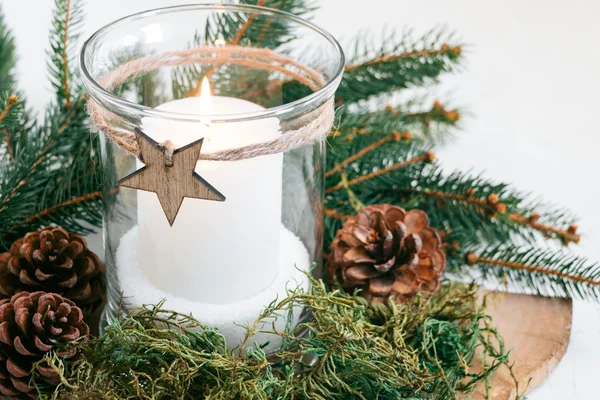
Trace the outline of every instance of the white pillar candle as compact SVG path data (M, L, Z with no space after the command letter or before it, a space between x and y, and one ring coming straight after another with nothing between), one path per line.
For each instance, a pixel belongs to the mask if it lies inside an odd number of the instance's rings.
M283 153L237 161L198 161L195 171L227 198L224 202L185 198L173 226L170 226L155 193L138 191L137 201L139 232L138 266L150 282L163 291L196 302L215 304L231 304L249 297L268 287L276 279L279 268L279 250L281 215ZM169 140L178 148L205 137L201 152L206 153L272 140L280 134L279 120L275 118L229 123L194 122L146 117L142 121L142 130L157 142ZM216 117L220 115L246 113L264 110L261 106L241 99L213 96L208 99L205 92L204 96L181 99L162 104L156 109L176 113L210 115Z

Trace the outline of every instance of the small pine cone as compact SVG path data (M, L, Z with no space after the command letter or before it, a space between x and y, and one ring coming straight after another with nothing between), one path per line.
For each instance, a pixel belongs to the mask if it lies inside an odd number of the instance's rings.
M29 385L31 378L33 364L40 361L57 344L66 343L76 340L86 340L90 330L83 320L83 312L72 301L54 293L34 292L20 292L11 298L0 301L0 393L9 398L25 399L29 398L36 399L38 395L35 387ZM56 386L60 380L57 372L43 363L37 367L37 377L50 387ZM74 357L78 351L75 347L67 347L60 350L58 356L66 359Z
M88 249L85 239L78 235L66 232L63 228L47 227L41 230L28 233L22 238L13 243L9 251L0 255L0 298L8 298L17 293L24 291L31 292L41 290L47 292L57 293L70 299L86 311L86 315L103 301L105 287L104 278L104 265L94 253Z
M429 220L425 212L418 210L406 211L400 207L384 204L365 207L354 217L349 218L338 232L332 243L326 272L327 282L332 283L337 279L347 292L352 292L356 289L362 289L361 295L372 301L382 301L393 295L397 301L406 301L420 291L433 292L439 287L439 278L445 269L446 257L441 247L441 240L437 231L429 226Z

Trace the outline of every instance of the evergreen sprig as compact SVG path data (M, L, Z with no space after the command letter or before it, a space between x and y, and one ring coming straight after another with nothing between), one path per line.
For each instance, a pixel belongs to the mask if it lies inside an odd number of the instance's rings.
M510 287L545 295L570 296L576 294L581 297L596 300L600 281L594 280L597 266L583 259L573 262L565 262L563 253L542 242L552 238L564 244L576 243L580 240L574 218L570 214L515 190L508 184L494 182L478 174L455 172L447 175L435 160L427 141L413 136L409 131L388 133L392 128L383 124L364 129L364 117L345 120L329 142L326 199L326 243L328 244L345 219L354 214L364 205L383 203L397 204L409 209L420 208L427 212L433 225L444 234L448 250L462 255L452 260L466 268L452 268L455 273L466 273L470 276L491 277L488 259L497 252L494 265L502 267L503 277ZM511 250L523 245L530 246L526 254L537 251L544 253L545 268L522 268L514 264L503 244L512 244ZM485 257L467 264L463 248L485 251ZM375 111L373 119L378 121L382 111ZM553 273L553 268L560 270L560 274ZM583 283L584 289L577 290ZM512 267L515 271L507 273Z
M289 25L284 21L257 14L229 12L215 15L215 20L208 23L205 30L205 37L208 43L214 44L219 38L232 45L250 45L271 48L276 48L284 44L293 38L293 33L289 29ZM310 14L314 9L311 0L241 0L239 4L262 6L289 13L306 18L310 18Z
M441 142L451 136L453 130L457 127L460 117L460 110L443 105L440 101L435 101L428 107L426 97L420 96L395 106L389 105L373 111L355 111L350 112L346 109L340 109L340 119L341 127L347 127L347 135L356 136L352 134L364 134L372 132L379 134L396 131L404 132L409 131L413 137L430 139L434 142Z
M416 40L410 31L404 33L399 37L393 32L385 34L382 47L374 51L373 46L358 38L356 42L353 57L345 68L344 76L336 95L338 99L345 103L351 103L367 99L376 96L411 87L418 87L435 83L442 73L453 71L461 59L462 51L462 45L452 44L454 37L443 29L434 29Z
M55 0L54 5L52 28L50 34L50 43L51 49L48 54L48 64L52 85L56 92L58 105L68 108L72 105L73 97L76 96L79 89L77 81L73 79L76 75L76 70L77 42L79 29L83 20L83 11L82 2L77 0Z
M280 20L258 14L242 12L238 13L230 12L215 15L213 19L206 22L204 32L197 32L191 44L193 46L205 45L214 46L221 42L233 45L255 46L274 49L285 44L294 37L294 32L290 31L288 24ZM238 96L253 92L252 99L263 97L262 106L271 106L262 92L264 84L268 81L269 71L250 71L246 68L237 68L226 65L215 64L209 67L201 67L193 65L174 69L173 76L174 97L178 98L186 96L199 95L201 86L202 78L211 76L216 73L228 78L225 79L214 79L215 85L214 89L217 94L219 90L218 85L224 83L227 87L227 92L230 96L236 93L230 82L234 82L239 87ZM240 0L240 4L266 7L308 18L315 8L311 0Z
M226 349L224 339L215 329L200 329L192 319L154 307L139 310L107 328L105 336L91 343L85 357L65 370L58 356L46 359L64 378L57 396L67 399L114 398L185 398L189 396L276 398L406 398L411 399L452 398L469 391L498 368L508 364L508 354L489 319L476 302L473 289L449 284L428 299L418 295L411 304L372 305L360 297L328 290L314 281L312 293L289 292L289 297L267 307L263 318L299 303L314 310L314 318L304 325L309 335L297 337L288 329L276 364L259 349L242 359ZM493 182L477 174L444 173L435 161L432 138L447 137L460 119L460 111L435 102L430 106L422 99L386 106L370 112L359 102L392 95L402 90L435 83L443 73L454 71L462 59L462 46L440 29L415 42L408 34L373 52L359 43L336 97L341 105L340 122L328 142L325 237L328 244L345 219L367 204L392 203L408 208L422 207L443 235L449 262L448 273L462 277L481 276L499 279L510 287L542 294L598 299L600 266L539 243L539 237L570 243L580 240L571 215L539 202L505 184ZM73 38L81 21L81 3L76 0L56 0L49 65L56 98L47 108L42 122L32 120L14 86L14 43L0 16L0 83L5 92L0 94L0 249L5 250L15 238L50 222L81 233L101 223L103 190L97 137L89 135L83 95L73 65ZM215 21L201 39L221 37L230 41L276 47L290 39L284 26L263 25L256 18L229 18ZM310 13L312 6L304 0L247 0L252 4L265 5L300 14ZM474 374L467 369L477 351L492 359L482 374ZM193 71L195 76L182 82L188 95L208 71ZM283 83L284 100L299 94ZM319 356L317 366L305 365L305 356ZM149 80L140 92L154 90Z
M101 223L102 198L100 180L99 138L90 135L85 105L85 96L78 83L74 80L75 68L73 61L75 46L71 41L76 35L75 28L80 25L82 13L80 2L75 0L56 0L49 63L53 84L56 89L56 98L45 110L43 121L33 121L20 101L9 107L11 101L18 98L14 92L3 97L6 114L0 123L0 127L4 140L1 146L2 164L0 175L0 250L6 249L14 239L43 225L55 223L69 230L85 233L90 231L90 225L97 226Z
M422 208L430 215L432 224L445 234L460 233L451 245L460 252L467 246L477 246L482 251L498 251L496 261L506 260L505 269L511 268L507 253L497 246L503 244L526 245L544 252L547 261L562 260L558 252L540 242L540 238L555 239L565 244L579 242L575 220L569 213L533 199L530 195L472 173L445 173L435 159L430 138L447 137L460 119L460 111L434 101L429 107L422 97L402 104L380 105L375 111L355 104L339 110L340 122L328 142L326 205L326 243L330 241L344 219L365 205L388 202L411 208ZM72 38L81 19L81 8L76 0L57 0L51 42L50 67L57 95L54 104L48 107L43 123L30 123L22 100L14 104L14 89L0 97L0 106L5 114L0 121L3 163L0 180L0 224L2 247L6 247L14 237L43 224L53 222L74 230L88 231L74 215L96 226L100 223L102 191L98 177L101 166L98 157L97 138L89 136L81 92L72 65ZM355 48L336 98L342 103L347 104L394 94L405 89L431 85L445 73L456 70L462 60L463 46L442 29L437 29L415 41L410 34L386 40L386 45L376 50L360 42ZM284 26L274 27L248 15L215 20L199 38L203 40L221 38L233 43L249 42L274 47L283 45L290 37ZM304 15L310 14L314 6L303 0L248 0L249 4L265 5ZM556 263L564 274L551 278L565 283L594 274L594 264ZM0 49L4 55L0 61L0 70L7 74L9 83L14 58L13 41L4 26L0 30ZM505 278L535 290L536 285L507 273ZM489 264L477 262L468 267L484 276ZM572 295L573 291L552 288L543 294ZM190 91L199 83L198 76L183 82ZM591 289L581 293L596 300ZM540 270L531 276L542 276L548 271ZM206 75L211 71L194 71L198 75ZM253 88L241 87L242 92Z
M0 5L0 93L4 93L13 90L13 86L15 81L14 73L14 69L16 61L16 56L14 39L7 27L5 21L1 3Z
M504 283L509 289L518 290L525 288L532 293L544 296L558 296L585 299L597 299L600 295L600 264L591 262L586 259L564 251L555 251L548 249L525 246L520 246L509 244L489 247L484 249L475 246L470 253L468 248L458 254L460 258L456 263L451 264L450 271L454 273L460 272L470 274L475 271L470 266L481 265L480 269L475 270L477 274L482 274L484 278L490 278L500 283Z

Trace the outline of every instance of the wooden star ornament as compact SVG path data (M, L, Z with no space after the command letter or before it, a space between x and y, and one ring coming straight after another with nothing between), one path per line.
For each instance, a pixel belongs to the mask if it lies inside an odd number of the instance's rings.
M218 201L224 201L225 197L205 180L194 171L198 160L203 142L202 138L185 146L174 150L171 157L166 156L164 147L145 134L142 130L136 129L141 155L141 159L145 166L120 180L118 185L124 187L140 190L155 192L157 196L169 223L172 227L185 197L199 199Z

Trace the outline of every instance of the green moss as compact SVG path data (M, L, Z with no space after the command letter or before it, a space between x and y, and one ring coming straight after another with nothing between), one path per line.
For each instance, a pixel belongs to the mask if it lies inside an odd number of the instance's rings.
M280 350L274 355L267 355L261 350L245 349L246 357L238 356L240 350L228 351L223 336L216 330L203 327L191 318L161 309L161 305L139 309L107 328L104 336L82 346L86 356L64 368L64 382L53 397L63 399L384 399L454 399L471 391L476 383L486 380L493 371L508 364L508 354L496 332L489 327L490 319L476 300L475 288L457 284L444 284L438 292L429 298L418 296L409 304L374 305L357 296L329 290L320 282L314 281L311 292L290 291L288 298L273 303L265 309L261 319L268 320L276 313L300 304L312 308L312 319L302 325L305 334L300 335L290 329L279 333L285 340ZM469 369L475 355L482 353L491 358L482 373L474 374ZM60 361L49 356L48 361L61 368ZM248 338L256 331L256 324L248 329Z

